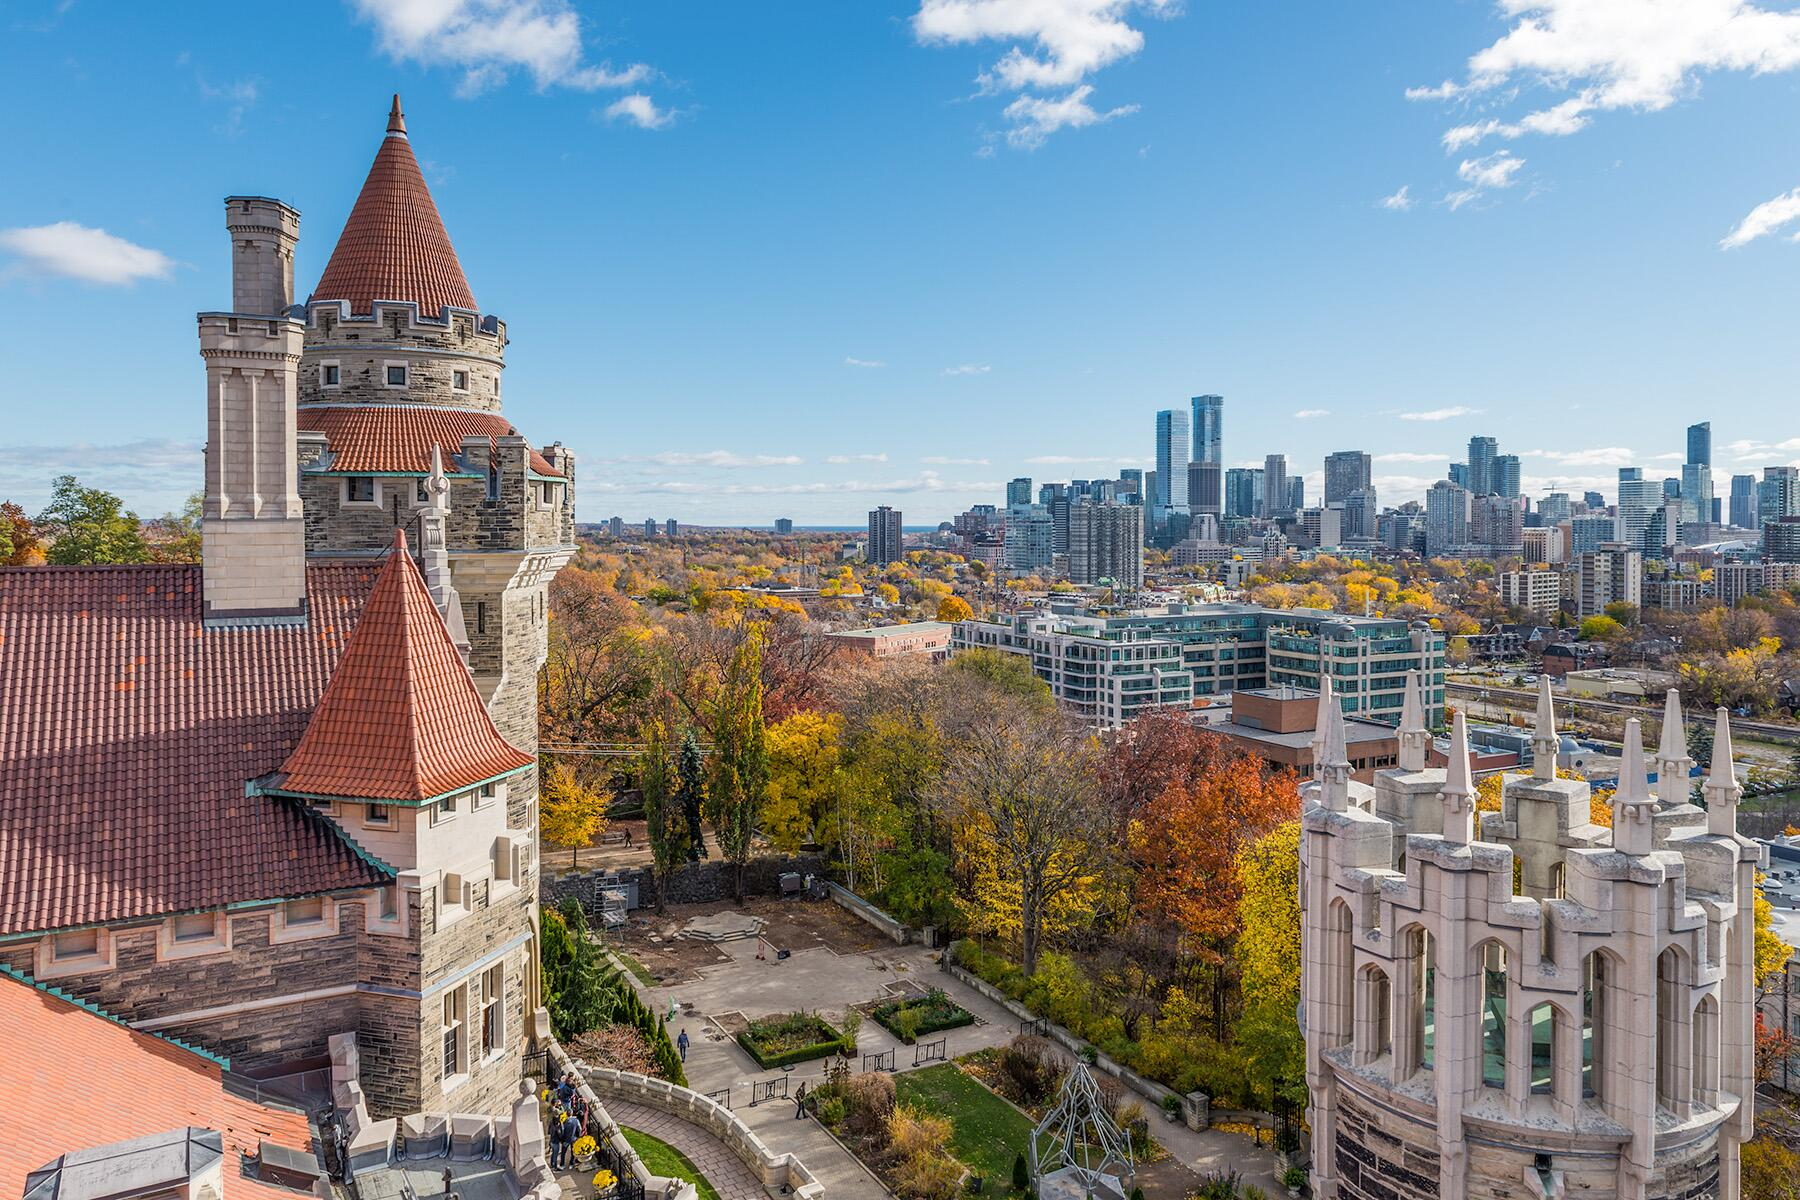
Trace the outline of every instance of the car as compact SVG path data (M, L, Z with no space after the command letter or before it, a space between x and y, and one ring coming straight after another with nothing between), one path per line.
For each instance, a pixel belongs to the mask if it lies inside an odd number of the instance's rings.
M1523 676L1523 681L1527 684L1536 684L1539 680L1539 676L1535 674L1528 674Z

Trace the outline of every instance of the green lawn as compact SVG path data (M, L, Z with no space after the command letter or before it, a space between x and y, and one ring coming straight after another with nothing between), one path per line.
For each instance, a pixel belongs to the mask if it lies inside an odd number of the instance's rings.
M660 980L633 957L617 947L607 947L609 951L618 961L628 971L647 987L660 987Z
M950 1062L896 1075L897 1099L953 1119L952 1153L989 1181L986 1192L1002 1196L1010 1186L1014 1155L1027 1152L1033 1124L1024 1114Z
M720 1200L719 1194L687 1157L674 1147L646 1133L621 1126L621 1131L651 1173L658 1176L682 1178L696 1183L699 1200Z

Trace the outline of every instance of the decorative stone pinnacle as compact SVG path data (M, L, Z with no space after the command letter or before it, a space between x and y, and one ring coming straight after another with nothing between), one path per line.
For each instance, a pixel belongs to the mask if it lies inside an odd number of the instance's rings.
M1657 797L1662 806L1668 806L1687 803L1688 776L1693 763L1687 753L1684 720L1678 690L1670 688L1666 695L1664 720L1656 759L1658 776Z
M1556 732L1553 697L1549 677L1544 675L1540 680L1536 725L1532 741L1534 753L1533 774L1535 778L1548 780L1555 778L1560 741Z
M1618 789L1614 797L1614 848L1626 854L1646 854L1652 849L1651 818L1655 805L1649 789L1642 745L1641 724L1636 717L1626 722L1622 763Z
M407 134L402 108L400 94L394 93L386 130L390 134L398 134L403 137Z
M1442 799L1444 810L1444 836L1447 841L1458 844L1467 844L1473 840L1475 791L1469 763L1470 751L1465 716L1459 710L1453 720L1452 735Z
M1401 770L1412 772L1424 770L1426 765L1429 734L1425 724L1422 677L1416 669L1407 671L1403 708L1399 729L1399 766Z
M1708 831L1714 834L1736 834L1737 805L1742 789L1735 776L1728 710L1722 706L1717 708L1713 750L1709 773L1704 788L1707 803Z
M1335 707L1334 692L1329 674L1322 674L1318 697L1313 736L1310 741L1312 756L1313 778L1320 779L1325 761L1324 747L1331 708Z

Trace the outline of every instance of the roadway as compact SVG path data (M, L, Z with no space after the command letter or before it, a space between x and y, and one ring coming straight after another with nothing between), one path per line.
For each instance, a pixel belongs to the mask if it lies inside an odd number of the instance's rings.
M1495 683L1472 684L1446 681L1446 693L1473 695L1495 707L1535 714L1537 699L1536 686L1517 688ZM1561 691L1554 694L1560 711L1567 711L1571 705L1661 721L1663 714L1663 704L1639 704L1577 696ZM1752 735L1765 741L1788 745L1800 744L1800 726L1751 720L1734 716L1732 720L1733 734ZM1697 713L1684 711L1684 723L1691 726L1713 723L1714 714L1710 712Z

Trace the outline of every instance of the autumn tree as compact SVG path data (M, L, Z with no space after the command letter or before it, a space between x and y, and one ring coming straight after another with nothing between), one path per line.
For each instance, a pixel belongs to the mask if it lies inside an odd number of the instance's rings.
M41 564L45 558L41 542L34 524L20 505L10 501L0 503L0 566L29 566Z
M745 867L767 792L768 768L761 673L762 636L759 628L752 627L735 655L717 693L713 709L713 749L706 798L709 819L722 856L734 866L737 900L745 899Z
M1109 857L1108 823L1095 781L1095 752L1092 740L1035 704L999 693L987 720L971 728L946 768L946 801L951 807L957 843L975 863L992 863L991 893L974 897L986 913L1016 911L1022 965L1027 974L1036 970L1047 918L1071 895L1093 886Z
M568 764L556 760L544 774L539 825L541 836L545 841L572 849L572 867L578 869L579 849L590 845L603 826L607 802L606 796L584 784Z
M549 589L550 614L547 661L539 683L540 736L545 740L569 742L619 740L636 735L636 714L653 689L655 676L655 639L635 604L608 585L600 573L568 567L552 579Z
M686 859L688 848L688 828L677 786L675 766L668 751L665 728L661 720L652 720L646 728L646 741L638 761L640 784L647 834L655 869L658 913L665 913L668 876Z
M1266 1088L1283 1083L1302 1092L1293 1098L1304 1102L1304 1042L1295 1017L1299 1001L1301 962L1301 916L1298 903L1300 822L1287 821L1239 850L1235 866L1239 892L1238 919L1240 930L1234 952L1242 976L1243 1014L1236 1031L1238 1044L1245 1052L1258 1082Z
M939 622L953 623L971 620L974 614L970 604L960 596L950 595L944 597L938 604L936 618Z
M57 565L136 563L147 561L150 557L136 513L124 509L120 498L101 489L84 487L72 474L54 479L52 500L36 520L54 539L46 555L47 562Z
M791 854L813 838L823 824L839 782L842 717L809 711L797 713L767 728L769 774L768 793L762 819L763 833L776 848Z
M171 512L149 523L150 533L147 543L151 560L160 563L199 563L202 557L202 523L204 498L203 492L194 492L188 496L180 512Z

